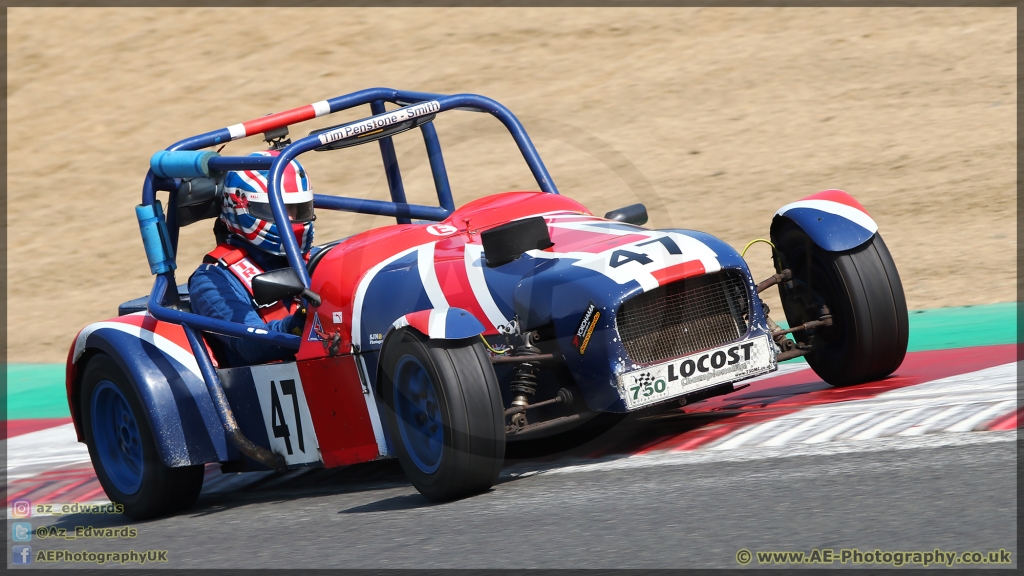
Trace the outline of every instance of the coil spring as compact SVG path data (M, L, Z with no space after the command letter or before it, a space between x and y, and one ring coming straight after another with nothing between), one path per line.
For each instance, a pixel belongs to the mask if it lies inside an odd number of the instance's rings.
M536 393L537 383L536 371L541 363L535 361L533 362L523 362L517 365L513 372L513 379L510 384L510 389L514 396L513 405L520 404L525 405L529 403L529 398L533 397ZM512 356L523 356L540 354L540 349L529 344L517 347Z

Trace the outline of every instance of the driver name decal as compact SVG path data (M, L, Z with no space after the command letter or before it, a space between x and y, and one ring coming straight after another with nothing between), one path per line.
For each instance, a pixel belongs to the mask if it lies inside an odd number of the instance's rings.
M440 111L440 104L433 100L405 107L383 114L345 125L317 136L322 145L347 138L386 128L399 123Z

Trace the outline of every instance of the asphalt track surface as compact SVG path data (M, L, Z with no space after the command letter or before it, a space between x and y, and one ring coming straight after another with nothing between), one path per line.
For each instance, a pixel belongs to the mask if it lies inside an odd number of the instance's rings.
M32 515L32 527L134 527L138 534L132 539L32 539L33 551L168 551L168 567L195 568L643 568L737 567L736 551L808 551L825 548L894 551L1009 551L1016 566L1017 370L1014 344L910 353L897 373L883 381L836 389L820 381L803 363L788 363L739 392L661 413L636 415L556 438L509 444L501 479L489 493L446 504L431 504L409 485L394 459L335 469L306 468L285 473L222 474L216 465L209 465L203 494L196 506L172 518L135 523L120 515ZM35 503L104 502L83 445L76 442L70 423L5 439L8 458L8 500L29 499ZM31 567L55 566L35 561Z
M688 454L634 459L629 466L616 466L616 460L546 466L525 462L506 468L501 480L489 493L455 502L434 505L409 486L393 462L362 464L363 482L307 485L292 481L287 489L263 488L202 498L196 508L172 518L134 524L139 534L128 545L110 541L46 541L46 549L85 550L168 549L169 568L321 568L640 568L737 567L736 551L843 549L988 551L1006 548L1016 564L1016 432L1004 431L829 444L813 453L787 447L773 453L762 448L738 449L703 461ZM52 519L53 526L122 526L125 518L72 515Z

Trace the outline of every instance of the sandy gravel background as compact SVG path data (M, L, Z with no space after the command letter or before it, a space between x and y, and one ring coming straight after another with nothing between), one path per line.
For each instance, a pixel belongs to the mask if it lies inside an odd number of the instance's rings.
M77 329L115 315L118 303L148 293L152 283L133 212L151 153L185 137L367 87L382 86L447 93L478 92L503 102L524 121L561 192L600 212L638 201L648 204L652 227L689 227L713 233L740 249L750 239L764 237L776 208L827 187L846 189L875 217L900 269L911 309L1013 301L1016 281L1016 14L1014 9L818 9L553 9L547 8L393 9L175 9L11 8L7 10L8 362L62 362ZM497 120L469 113L452 113L437 122L457 203L499 191L537 188ZM386 186L375 146L302 157L317 192L385 199ZM425 203L434 195L420 140L411 132L396 141L411 198ZM213 244L208 221L183 230L178 263L182 282ZM324 241L387 223L388 219L320 212L316 239ZM758 244L747 253L756 277L770 275L770 249ZM367 115L361 112L309 121L293 134ZM259 140L231 143L224 154L259 149ZM779 310L774 292L767 302Z

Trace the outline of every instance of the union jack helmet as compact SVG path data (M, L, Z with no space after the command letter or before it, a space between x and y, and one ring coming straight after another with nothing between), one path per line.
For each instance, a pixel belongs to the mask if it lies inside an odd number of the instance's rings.
M225 179L222 209L220 218L231 232L257 248L272 254L285 255L285 250L269 204L267 170L241 170L228 172ZM306 253L311 249L313 238L313 194L307 174L297 160L292 160L285 169L282 182L282 198L292 222L291 227L302 253ZM277 156L280 151L274 150L252 152L247 156Z

